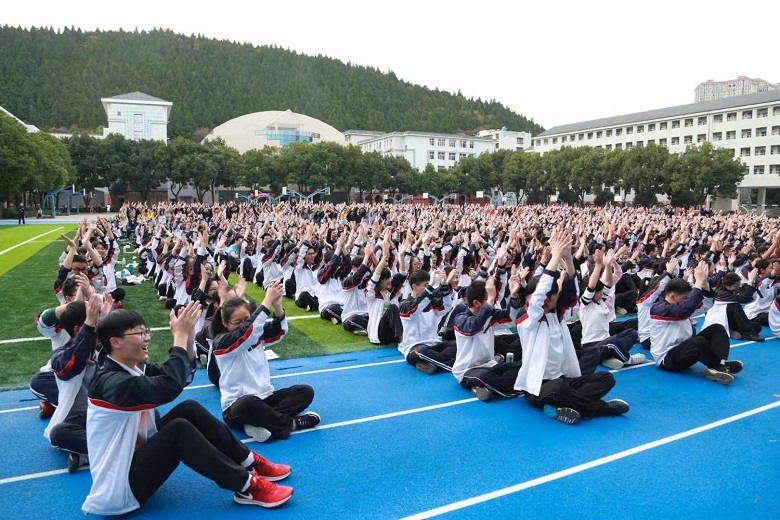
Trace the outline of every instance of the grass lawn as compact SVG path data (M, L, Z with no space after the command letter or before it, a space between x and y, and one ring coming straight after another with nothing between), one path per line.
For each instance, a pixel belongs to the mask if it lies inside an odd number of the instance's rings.
M60 233L75 231L77 226L73 224L61 224L57 225L33 225L0 227L0 265L0 276L30 257L54 241L58 241ZM32 239L32 241L9 250L8 249ZM64 243L60 241L60 252L65 249ZM56 270L52 279L52 285L56 274Z
M36 240L0 256L0 292L4 297L0 299L0 340L39 337L34 318L43 310L59 304L52 289L57 272L57 260L64 247L60 240L47 244ZM273 349L282 359L322 355L378 348L363 337L349 333L325 320L314 317L289 321L289 335ZM20 388L27 385L31 376L47 362L51 349L50 341L33 341L0 345L4 362L0 375L0 389ZM139 286L126 286L125 308L136 310L143 314L149 327L163 327L168 325L169 313L158 299L152 283L147 282ZM0 251L60 226L25 226L0 229ZM152 363L166 360L173 337L168 330L153 332L149 352ZM296 307L293 301L285 298L282 304L289 316L317 316ZM260 302L264 296L263 289L251 284L247 289L247 297ZM47 235L39 240L54 239L62 231L75 229L75 225L65 224L63 230ZM13 231L15 235L5 235Z

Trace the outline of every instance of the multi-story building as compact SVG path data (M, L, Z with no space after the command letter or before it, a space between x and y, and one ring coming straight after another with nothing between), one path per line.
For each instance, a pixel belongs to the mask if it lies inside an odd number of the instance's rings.
M773 202L780 194L780 109L780 89L746 96L721 99L553 127L533 138L534 151L542 153L565 146L591 146L608 150L641 146L653 143L667 147L674 153L683 152L687 146L710 142L715 146L728 148L745 163L746 175L739 187L739 203L765 205L768 191ZM717 200L716 209L736 209L737 200Z
M483 130L478 132L478 136L483 137L488 137L494 140L494 150L505 149L513 151L522 151L531 146L531 133L527 132L516 132L508 130L504 127L500 129Z
M450 168L466 157L475 157L486 151L490 152L494 150L494 142L492 138L466 135L462 134L445 134L421 132L395 132L361 140L359 144L364 153L375 152L385 155L393 155L405 157L413 167L421 171L425 168L427 164L432 164L435 168L442 167Z
M167 129L172 103L141 92L134 92L101 99L105 111L108 119L108 128L104 128L103 136L113 133L122 134L126 139L137 140L160 140L167 143Z
M736 79L723 81L718 81L708 80L698 85L695 90L695 103L717 99L747 95L775 90L780 88L780 84L774 84L758 78L749 78L745 76L741 76Z

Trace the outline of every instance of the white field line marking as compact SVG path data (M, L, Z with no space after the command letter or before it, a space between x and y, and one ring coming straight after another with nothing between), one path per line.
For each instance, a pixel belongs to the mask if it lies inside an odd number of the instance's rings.
M0 485L5 484L28 480L69 473L68 469L61 469L57 470L54 470L43 472L2 479L0 479ZM78 469L77 471L83 471L88 469L88 466L85 466Z
M22 242L4 250L0 252L0 256L10 251L35 240L48 234L55 232L64 228L63 226L57 228L37 236Z
M0 414L10 413L15 412L29 410L37 409L40 407L37 405L35 406L25 407L6 410L4 410L0 411Z
M9 344L29 342L49 340L50 339L42 336L37 337L19 338L14 339L0 340L0 345ZM288 318L288 321L303 319L319 318L318 314L317 316L300 316L292 317ZM153 327L149 329L152 332L166 331L170 330L169 327Z
M632 448L534 479L488 493L446 505L403 518L402 520L422 520L459 510L557 480L566 477L656 448L674 442L729 424L751 416L756 415L780 406L780 401L778 401L717 421Z
M311 429L290 432L292 434L300 434L313 432L327 429L336 428L380 420L413 414L475 402L477 398L466 399L406 410L362 418L321 425ZM242 439L243 443L255 442L253 438ZM780 405L780 401L776 404Z

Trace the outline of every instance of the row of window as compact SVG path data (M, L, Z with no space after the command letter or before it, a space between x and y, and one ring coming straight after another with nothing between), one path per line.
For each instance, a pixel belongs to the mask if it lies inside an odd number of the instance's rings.
M449 146L450 147L456 147L457 143L457 139L433 138L429 138L429 145L442 147L447 146L447 141ZM473 149L474 147L474 141L460 140L460 147L465 148L467 147Z
M765 165L754 165L752 174L757 175L763 175L765 172ZM774 164L769 166L769 174L780 174L780 164ZM746 173L750 173L749 171Z
M561 143L579 141L596 138L609 137L622 135L625 130L625 135L632 135L636 130L637 134L656 131L656 127L660 131L668 130L670 121L672 130L681 128L681 123L685 127L694 127L694 120L697 126L706 126L708 122L708 116L700 116L696 118L688 118L656 123L651 123L612 129L601 130L561 136L560 139ZM760 108L741 111L742 119L753 119L754 111L757 118L768 117L769 108ZM727 121L736 121L738 112L731 112L723 114L714 114L712 123L722 123L725 115ZM548 145L550 138L534 140L537 146L541 144ZM780 115L780 106L776 106L772 108L773 117ZM558 144L558 137L552 137L552 144ZM773 127L773 135L775 129L780 127Z
M753 155L758 156L762 156L766 155L766 146L756 146L753 150ZM747 157L751 156L751 147L740 148L740 157ZM770 148L770 155L780 155L780 145L772 145Z
M438 152L430 150L428 152L428 159L431 160L437 159L439 160L443 160L456 161L456 152L444 152L440 151ZM476 153L459 153L457 155L459 161L469 156L472 157L476 157Z

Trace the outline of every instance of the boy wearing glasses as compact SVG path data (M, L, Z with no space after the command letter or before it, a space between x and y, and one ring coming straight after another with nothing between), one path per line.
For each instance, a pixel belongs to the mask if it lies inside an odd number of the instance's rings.
M83 512L105 515L122 514L139 508L168 478L181 462L233 493L236 503L276 508L291 498L294 489L273 483L290 475L290 466L273 464L249 449L235 437L227 426L194 401L183 401L157 421L155 409L176 399L190 380L194 369L194 328L202 313L199 302L192 302L176 314L172 311L170 321L174 345L167 361L163 365L146 364L150 339L143 317L132 310L116 310L98 321L96 335L108 353L107 359L90 384L87 418L87 433L93 482L91 490L82 507Z

